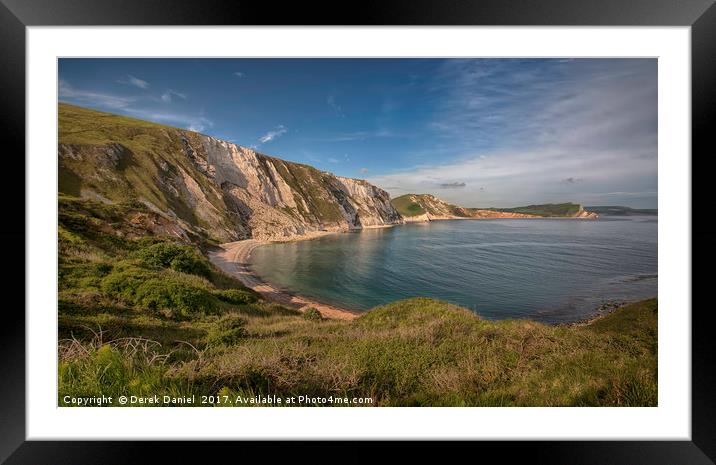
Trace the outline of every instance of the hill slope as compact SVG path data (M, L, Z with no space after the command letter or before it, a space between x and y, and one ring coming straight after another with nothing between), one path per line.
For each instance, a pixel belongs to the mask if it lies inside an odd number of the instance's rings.
M59 193L109 202L137 201L175 222L183 229L216 241L224 242L246 238L284 238L319 230L346 230L401 222L401 218L391 204L387 193L365 181L341 177L301 164L286 161L258 153L253 150L194 132L111 114L99 112L61 103L59 107Z
M585 210L581 205L572 203L536 205L511 208L470 208L457 206L446 202L430 194L407 194L396 198L391 201L396 209L404 218L408 222L447 219L456 219L507 218L556 217L585 218L597 218L596 214Z
M638 209L621 206L590 206L585 208L600 215L611 216L654 216L658 215L658 209Z
M544 217L557 217L580 218L597 218L597 213L590 210L588 212L582 205L573 203L561 203L559 204L548 204L530 205L521 207L507 208L497 208L492 210L503 212L508 212L529 214Z
M470 219L493 218L525 218L538 216L530 213L500 211L493 209L482 209L461 207L446 202L430 194L407 194L396 198L391 201L396 210L402 215L406 222L416 222L449 219Z

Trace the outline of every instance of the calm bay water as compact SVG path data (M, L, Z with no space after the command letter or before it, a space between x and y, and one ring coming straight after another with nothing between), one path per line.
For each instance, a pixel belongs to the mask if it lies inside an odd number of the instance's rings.
M562 219L498 220L461 220L424 223L326 236L319 239L262 246L251 252L251 267L263 279L290 291L345 308L364 310L397 300L417 296L433 297L467 307L484 317L492 319L527 318L553 323L579 320L592 314L602 302L643 299L657 296L657 217L604 217L595 221Z

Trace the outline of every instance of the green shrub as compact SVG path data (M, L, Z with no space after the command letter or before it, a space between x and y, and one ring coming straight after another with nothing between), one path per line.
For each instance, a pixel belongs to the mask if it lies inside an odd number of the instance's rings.
M223 301L232 304L236 304L241 305L254 303L258 301L258 297L254 294L250 292L242 290L234 289L228 289L226 290L220 290L214 291L214 295Z
M319 310L315 309L317 308L310 307L303 312L303 318L307 320L314 321L319 321L323 320L323 317Z
M134 304L152 310L163 310L167 309L177 311L179 316L188 316L195 313L208 313L216 309L216 303L210 292L205 289L187 284L182 282L161 277L149 279L141 284L136 291Z
M171 269L181 272L209 278L211 274L210 268L206 261L196 252L192 250L188 253L181 254L173 259L170 265Z
M59 284L60 289L80 288L78 289L99 288L102 277L110 273L113 268L111 264L102 262L96 263L88 262L90 263L76 263L60 265L58 272Z
M120 271L111 273L101 280L101 290L111 297L118 298L130 304L155 311L162 310L172 310L174 315L183 317L198 313L210 313L216 309L216 301L210 291L205 288L190 282L190 279L182 280L180 275L171 275L154 273L135 267L131 267Z
M211 273L210 267L206 260L192 247L188 246L183 246L166 242L160 242L141 249L136 254L137 258L141 259L142 265L153 268L170 268L176 271L206 277L210 277Z
M106 294L112 297L121 299L133 305L136 301L136 294L137 290L144 282L152 277L152 273L148 271L133 267L111 273L102 279L100 286L101 290Z
M210 345L219 345L223 344L228 346L236 344L248 334L245 327L247 321L235 314L227 314L220 318L212 329L208 331L207 342Z

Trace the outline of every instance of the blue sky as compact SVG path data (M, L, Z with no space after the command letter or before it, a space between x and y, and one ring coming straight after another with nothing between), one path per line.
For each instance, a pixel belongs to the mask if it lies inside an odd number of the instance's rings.
M285 159L304 163L344 176L367 179L396 196L406 193L431 193L446 200L468 206L512 206L534 203L573 201L589 205L622 205L651 208L657 207L657 63L655 59L59 59L59 100L74 104L191 129Z

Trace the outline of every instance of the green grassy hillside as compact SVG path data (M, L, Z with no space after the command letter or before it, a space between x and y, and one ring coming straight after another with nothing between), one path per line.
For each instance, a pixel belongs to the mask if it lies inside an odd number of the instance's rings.
M418 203L412 200L410 193L390 200L394 207L401 215L405 217L416 216L421 215L426 213L425 209Z
M530 205L526 206L509 208L470 208L454 205L443 201L428 194L406 194L391 200L394 207L403 217L409 217L421 215L428 213L435 216L478 217L484 216L480 213L486 211L515 213L546 217L572 217L577 215L582 209L581 205L573 203L547 204Z
M573 203L561 203L559 204L541 204L510 208L491 208L491 210L516 213L521 213L547 217L570 217L576 215L580 210L580 205Z
M372 405L391 406L557 406L607 405L616 406L657 405L657 301L651 300L629 305L587 326L551 326L529 321L487 321L462 308L427 298L414 298L379 307L353 321L323 320L317 312L301 313L267 302L215 268L203 257L206 245L200 238L178 237L170 224L141 204L107 204L63 196L59 200L59 404L66 405L65 396L118 395L198 395L221 395L230 398L261 395L371 398Z
M658 215L658 209L638 209L620 206L590 206L585 208L589 211L591 211L601 215L610 216L639 216L646 215L651 216Z
M407 194L391 200L394 208L405 217L417 216L427 213L434 216L446 216L467 217L471 217L471 212L467 209L451 204L429 194Z

